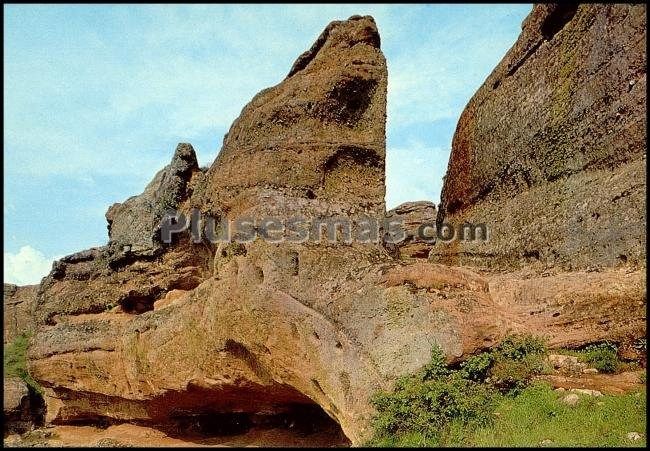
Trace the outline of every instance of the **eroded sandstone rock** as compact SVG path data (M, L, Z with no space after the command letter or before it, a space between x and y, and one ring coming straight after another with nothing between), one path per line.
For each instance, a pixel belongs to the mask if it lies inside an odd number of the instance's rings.
M4 329L3 342L6 343L13 341L20 333L34 329L33 308L35 307L36 295L39 285L19 286L5 283L3 295L3 321Z
M281 192L284 198L271 201L287 203L313 199L325 204L344 204L365 212L379 214L384 212L385 127L387 76L385 59L379 48L380 42L377 28L371 16L357 16L346 21L335 21L328 26L311 49L298 59L288 75L280 84L262 91L246 106L225 137L222 149L206 176L206 183L202 198L203 204L216 213L224 212L234 214L266 201L263 194L270 190L277 197Z
M190 144L182 143L177 147L173 157L171 163L157 173L154 178L147 186L142 194L129 198L125 202L113 204L106 213L106 218L108 222L109 246L115 255L111 255L111 260L136 256L154 256L162 247L158 226L164 214L168 211L176 211L185 199L189 198L191 192L190 183L192 178L196 173L200 173L194 149Z
M3 377L3 421L4 435L15 433L23 433L31 429L36 426L42 425L42 399L34 393L30 393L30 390L25 382L19 377Z
M568 270L631 264L645 266L646 48L646 5L607 5L537 4L522 26L522 34L470 101L460 118L454 137L438 220L451 223L487 223L490 231L490 241L458 242L436 247L432 256L436 261L507 269L534 264L543 267L563 267Z
M437 216L437 210L434 203L427 201L405 202L386 213L387 220L395 220L402 221L404 227L405 237L397 246L400 258L428 258L428 254L435 243L436 239L435 233L432 232L431 227L423 229L422 232L425 238L420 237L419 229L427 224L431 225L435 225Z
M318 404L356 445L369 436L370 397L378 388L387 388L401 375L415 371L429 361L432 344L438 344L451 362L493 345L511 331L548 335L553 346L574 346L608 337L637 336L646 327L642 323L644 273L622 269L579 273L522 271L498 274L431 263L422 259L401 259L380 243L306 242L191 243L186 233L171 245L157 247L150 234L156 230L147 218L167 190L164 178L157 177L141 196L111 209L111 243L142 245L129 255L116 255L114 244L61 259L41 286L36 309L40 327L30 350L30 372L46 389L49 422L105 419L160 423L188 413L232 412L249 413L280 412L297 405ZM186 213L194 206L221 218L301 215L308 217L384 215L386 69L374 20L359 16L330 24L311 49L298 58L285 81L256 95L232 126L214 163L204 175L188 158L187 169L162 171L178 175L173 205ZM145 220L132 231L127 227L137 211ZM421 205L427 218L432 207Z

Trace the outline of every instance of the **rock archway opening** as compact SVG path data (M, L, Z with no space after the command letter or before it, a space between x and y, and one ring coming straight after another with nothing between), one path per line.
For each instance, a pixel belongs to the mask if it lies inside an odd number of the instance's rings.
M351 442L346 436L338 422L325 412L323 408L310 398L289 385L271 383L267 385L248 384L244 386L221 386L217 389L191 384L187 391L170 393L153 401L147 408L158 428L171 437L198 444L210 444L272 446L350 446Z
M296 403L280 406L275 410L256 412L225 412L206 409L184 411L173 414L164 428L169 436L200 444L253 444L261 446L297 446L301 445L335 447L348 447L350 443L337 422L331 418L316 404Z

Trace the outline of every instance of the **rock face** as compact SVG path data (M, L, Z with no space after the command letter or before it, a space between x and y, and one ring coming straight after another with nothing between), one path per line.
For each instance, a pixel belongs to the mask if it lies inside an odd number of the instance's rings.
M452 360L498 340L499 330L492 322L494 305L477 276L439 267L406 267L389 256L381 244L303 243L190 244L186 236L160 253L138 252L111 265L111 245L64 258L41 286L38 309L41 326L30 350L31 374L47 388L49 421L60 422L101 417L162 422L186 412L280 411L296 404L317 403L340 424L347 437L357 444L368 435L369 395L406 372L413 371L428 361L432 343L439 343ZM285 81L260 93L246 106L224 140L224 147L207 174L194 173L174 203L183 211L195 205L219 217L278 215L284 217L300 214L306 217L384 215L386 68L375 23L370 17L355 17L330 24L313 47L299 58ZM111 241L151 248L149 217L162 183L158 175L143 195L109 210ZM127 226L138 218L148 219L132 233ZM461 308L451 299L465 299Z
M116 255L113 260L135 256L152 256L161 249L160 236L157 227L166 211L178 209L183 200L188 198L192 189L190 185L193 176L200 173L194 149L190 144L180 143L177 148L170 164L158 172L154 178L147 186L142 194L130 198L123 203L117 203L111 206L106 213L109 235L109 247L113 248Z
M419 228L425 224L435 225L437 216L437 210L434 203L427 201L419 201L415 202L406 202L387 212L386 217L390 220L397 220L402 222L404 228L405 236L404 240L398 243L399 257L404 259L409 258L427 258L436 240L435 234L432 234L430 238L421 238L419 235ZM425 235L431 232L424 229Z
M5 344L12 341L19 334L23 332L34 328L33 310L39 285L23 286L18 286L5 283L3 300L4 314L3 318L4 330L3 341Z
M56 423L102 419L160 423L192 415L219 412L259 414L281 412L316 403L336 421L353 444L362 443L369 435L370 397L378 388L388 388L397 377L417 370L429 360L432 344L438 344L451 362L493 345L509 332L530 331L547 335L553 346L578 345L610 337L619 341L644 333L644 273L613 268L597 272L536 272L527 268L508 273L490 273L433 263L423 258L426 250L403 247L403 259L380 242L276 242L259 239L249 242L193 243L185 231L171 244L157 243L155 217L171 206L188 213L193 206L220 219L279 217L385 217L384 187L386 85L387 72L374 19L356 16L329 25L309 50L300 56L283 82L258 94L243 110L225 138L221 152L206 173L199 170L191 147L180 144L170 165L159 173L143 194L111 207L108 213L110 240L107 246L84 251L62 259L40 286L35 309L39 327L29 351L31 375L46 388L48 421ZM434 218L433 204L416 203L397 207L390 215L404 216L411 237L417 220ZM443 215L466 210L450 210L448 194ZM599 9L598 21L608 16Z
M385 59L380 50L380 38L373 18L358 16L346 21L336 21L327 26L312 48L299 57L286 79L276 86L262 91L246 106L225 137L222 149L206 176L203 204L215 213L236 214L254 205L266 202L264 195L270 191L282 196L282 202L314 200L321 204L345 204L367 213L384 214L384 187L386 98L387 78Z
M645 265L646 67L646 5L595 5L545 4L536 6L523 24L521 36L467 105L457 126L442 194L439 221L450 223L487 223L490 233L489 242L453 242L449 245L436 247L434 260L456 264L474 264L486 267L509 268L535 263L541 266L559 266L569 269L615 266L630 263Z
M30 394L27 385L19 377L8 377L3 379L3 412L4 434L11 433L22 433L30 429L33 423L32 406L30 400Z

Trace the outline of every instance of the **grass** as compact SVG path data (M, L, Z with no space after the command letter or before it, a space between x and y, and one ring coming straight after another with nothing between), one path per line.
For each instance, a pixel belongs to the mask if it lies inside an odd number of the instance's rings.
M646 391L617 396L590 397L581 395L581 401L574 407L565 405L547 382L532 382L534 376L548 370L545 360L547 350L542 341L530 336L507 337L495 350L474 356L456 368L446 365L442 351L436 347L432 350L431 361L415 374L399 378L392 392L378 392L371 400L377 412L373 420L374 435L367 445L374 446L539 446L543 443L552 446L639 446L645 444L645 419ZM606 363L609 356L607 348L603 359L603 346L587 350ZM634 442L625 437L630 432L641 433L642 439Z
M605 395L601 397L582 396L578 405L573 408L561 402L561 396L554 392L548 384L540 382L528 387L515 397L503 397L495 412L495 417L490 427L481 427L464 437L463 443L469 446L538 446L547 439L552 446L644 446L646 442L646 390L615 396ZM642 439L634 442L625 437L630 432L636 432L642 435Z
M3 362L4 376L9 377L13 376L21 378L28 386L32 390L42 395L43 391L42 387L32 378L27 369L27 350L32 333L30 332L23 332L12 341L4 346L4 358Z

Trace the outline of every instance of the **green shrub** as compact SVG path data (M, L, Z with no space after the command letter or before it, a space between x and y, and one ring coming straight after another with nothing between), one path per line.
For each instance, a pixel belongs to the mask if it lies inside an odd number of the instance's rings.
M617 345L608 342L588 346L583 350L584 356L584 360L594 368L598 369L600 372L609 373L614 373L619 369L620 363L617 354Z
M549 438L553 445L629 445L625 434L630 431L645 432L645 392L585 399L577 406L566 406L547 383L531 383L532 376L545 371L546 346L540 339L529 336L512 336L506 338L495 350L470 357L456 369L444 364L444 353L437 347L432 350L431 361L416 374L402 377L397 381L393 392L377 392L371 400L377 411L373 419L374 435L367 445L376 446L537 446ZM611 356L612 347L600 345L580 352L584 356L590 355L603 361L605 356Z
M425 365L422 370L422 380L431 380L438 377L448 375L450 372L446 365L444 352L437 346L434 346L431 353L431 357L430 362Z
M528 385L534 376L543 372L545 367L543 355L539 354L531 354L519 360L512 360L501 358L496 358L494 363L489 372L491 383L500 390L512 394L516 394Z
M491 383L502 391L515 394L527 386L534 375L541 374L545 369L545 357L547 350L544 342L539 338L529 335L514 335L505 338L492 354L493 363L488 372Z
M547 350L545 343L541 338L530 335L512 335L505 338L499 345L496 350L497 355L504 359L517 361L522 360L531 355L541 355L546 354Z
M31 332L23 332L14 339L14 341L4 346L4 358L3 362L4 376L13 376L21 378L31 389L38 393L42 394L44 389L32 378L27 369L27 350L29 345L29 341L31 337Z
M444 352L437 346L432 349L431 360L416 374L399 378L393 391L376 393L371 401L377 412L373 420L374 437L368 444L376 446L443 446L455 443L462 443L463 437L478 427L488 425L492 419L492 413L501 395L495 387L509 393L515 393L526 387L532 376L542 371L546 347L540 339L530 336L508 336L493 352L486 352L470 357L457 368L451 368L445 364ZM485 383L489 377L490 383Z
M465 373L461 370L452 370L444 363L444 353L437 347L433 347L431 361L416 375L401 377L396 383L393 392L380 392L375 394L371 401L377 412L373 421L375 435L369 444L376 446L439 446L445 444L447 436L453 436L452 430L460 425L464 427L484 425L489 422L498 395L488 386L463 377Z
M480 382L484 381L491 367L494 362L494 358L492 354L487 352L485 352L469 358L461 364L461 373L464 378L475 381Z
M372 398L372 402L377 411L373 424L375 432L375 436L370 444L391 446L395 445L438 446L445 444L441 440L452 422L456 421L464 425L480 426L488 423L495 404L495 393L486 386L454 375L449 375L431 380L423 380L417 376L401 382L392 393L382 392L378 393Z

